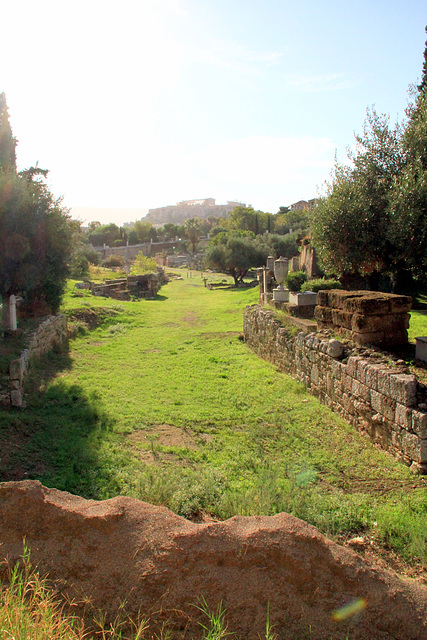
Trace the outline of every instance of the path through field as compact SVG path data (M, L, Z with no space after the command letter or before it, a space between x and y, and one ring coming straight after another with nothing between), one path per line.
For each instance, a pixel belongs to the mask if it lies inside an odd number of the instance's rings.
M407 556L425 555L425 484L306 393L304 387L254 355L241 339L243 309L257 300L257 289L207 290L199 273L187 278L185 271L183 280L173 280L163 287L156 301L120 302L90 296L76 297L71 288L66 304L67 314L82 317L95 314L104 319L101 325L77 337L71 344L70 354L46 358L36 374L28 410L0 421L0 436L5 444L1 467L2 479L37 478L48 486L99 499L125 494L168 507L190 518L279 513L286 510L320 527L324 532L350 535L368 531L385 540L390 519L398 523L391 542L403 555L408 547L408 528L413 527L414 542Z

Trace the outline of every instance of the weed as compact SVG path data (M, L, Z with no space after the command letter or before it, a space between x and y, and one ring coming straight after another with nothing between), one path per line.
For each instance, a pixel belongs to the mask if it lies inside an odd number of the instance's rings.
M212 611L208 606L205 599L201 597L198 605L194 605L208 618L207 623L199 622L199 624L203 630L203 640L219 640L233 634L227 631L227 626L225 622L225 611L222 605L222 602L219 602L216 611Z

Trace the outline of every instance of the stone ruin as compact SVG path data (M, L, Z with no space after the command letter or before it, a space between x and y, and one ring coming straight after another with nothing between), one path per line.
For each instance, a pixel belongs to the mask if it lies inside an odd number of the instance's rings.
M413 300L408 296L367 291L330 290L332 291L319 291L315 313L318 329L329 329L353 341L358 345L365 345L369 344L383 346L402 345L408 343L409 312Z
M157 269L159 271L140 275L132 275L122 278L107 280L103 283L89 283L89 287L93 295L98 296L109 297L120 300L130 300L134 297L151 299L155 297L162 285L166 283L167 279L163 269Z

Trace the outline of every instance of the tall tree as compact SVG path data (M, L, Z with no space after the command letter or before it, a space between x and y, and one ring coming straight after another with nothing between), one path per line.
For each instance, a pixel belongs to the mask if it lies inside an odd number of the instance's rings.
M0 170L3 169L8 168L16 171L16 140L13 136L9 120L8 107L7 109L6 97L4 93L0 93Z
M420 94L426 94L427 86L427 41L425 42L424 57L421 81L417 88ZM426 35L427 33L427 27L426 25L425 29Z
M395 263L394 248L388 235L389 220L389 198L390 190L403 165L403 157L401 145L402 131L399 125L390 129L388 116L380 116L374 111L368 111L362 135L356 135L357 149L349 155L353 166L336 163L331 182L327 187L327 196L319 199L318 206L313 210L312 229L315 243L326 271L347 278L353 278L361 275L365 277L372 288L377 288L379 274L392 270Z
M192 246L192 252L195 253L197 243L201 235L201 226L199 218L192 218L186 220L183 225L185 234L189 240Z
M21 294L24 299L24 308L32 315L44 314L58 311L68 272L68 262L71 252L74 229L70 223L68 212L61 204L60 200L54 198L46 186L41 180L7 171L0 171L0 293L6 303L11 294Z

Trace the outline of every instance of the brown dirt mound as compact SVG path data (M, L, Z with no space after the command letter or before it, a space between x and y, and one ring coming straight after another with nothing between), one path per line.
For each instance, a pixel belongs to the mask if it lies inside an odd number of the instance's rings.
M427 588L375 567L359 558L353 551L329 541L315 528L287 514L270 517L235 517L224 522L196 524L175 515L168 510L124 497L98 502L44 487L36 481L0 483L0 535L2 556L14 561L22 554L24 536L31 551L33 563L63 585L62 590L72 597L91 597L94 605L114 617L123 601L130 613L141 611L159 621L169 619L176 638L185 630L187 638L201 636L195 618L203 616L194 606L202 596L212 610L222 601L230 630L246 640L264 637L267 609L277 637L284 640L310 637L314 640L343 640L349 632L350 640L427 640ZM358 613L340 621L334 619L333 612L356 599L364 599L366 606Z

